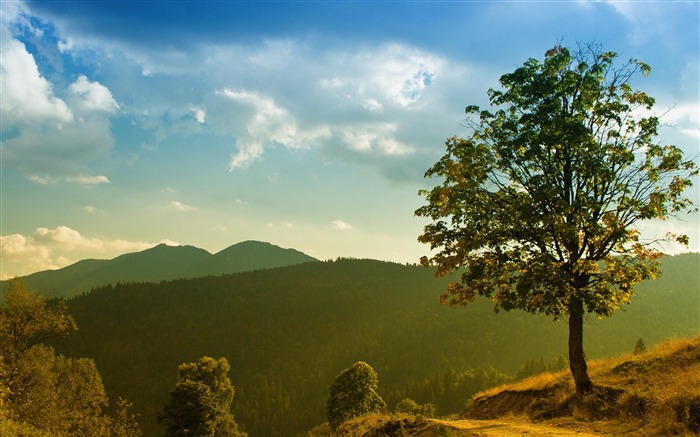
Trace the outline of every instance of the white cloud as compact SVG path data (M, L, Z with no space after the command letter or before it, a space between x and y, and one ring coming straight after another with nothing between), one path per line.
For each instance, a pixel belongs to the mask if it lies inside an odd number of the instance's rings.
M198 208L197 207L185 204L179 201L171 201L169 205L172 208L176 210L185 212L198 210Z
M366 125L352 126L348 128L340 134L343 141L348 148L355 151L363 153L377 153L383 155L405 155L413 152L412 148L402 143L394 138L397 128L396 124L368 124Z
M333 69L336 74L329 78L323 78L318 81L321 87L356 102L367 110L375 111L389 105L398 105L402 107L411 107L419 101L427 87L431 85L446 62L439 57L399 44L390 44L377 48L363 50L351 55L343 54L333 60ZM344 73L337 74L338 70Z
M97 208L91 205L87 205L83 207L82 210L87 213L92 214L96 213L98 210Z
M331 226L335 229L337 229L343 231L348 231L354 229L354 227L350 224L342 220L334 220L331 224Z
M674 106L662 117L662 121L667 122L679 128L680 132L696 139L700 139L700 105L688 103Z
M53 229L44 227L37 228L33 234L26 236L19 234L0 236L0 254L3 260L2 266L3 270L0 274L3 278L26 275L38 271L63 267L71 263L71 259L80 259L100 257L113 257L124 253L141 251L152 247L156 244L120 239L114 239L91 237L84 236L78 231L66 226L59 226Z
M264 152L264 144L270 145L279 144L291 149L307 149L320 139L328 137L331 131L325 126L320 126L310 130L299 129L295 118L285 109L277 105L273 99L250 91L237 91L229 89L217 90L217 94L250 107L254 110L254 115L247 123L246 129L247 133L246 139L242 142L237 142L238 152L230 157L230 169L239 168L245 169L253 162L261 158Z
M108 184L112 182L104 175L93 176L81 175L82 176L69 177L68 180L70 182L74 182L87 185Z
M190 109L193 113L193 115L196 121L201 124L205 123L206 117L206 111L204 108L200 107L191 107Z
M69 86L69 90L73 96L77 99L77 105L82 108L92 111L102 111L111 113L115 112L120 109L118 104L114 99L109 89L97 82L90 82L85 75L80 75L76 81Z
M73 121L73 114L64 101L54 95L51 83L46 80L39 72L37 65L33 57L21 42L15 39L5 40L0 50L1 69L0 80L0 85L3 91L2 96L2 110L3 122L6 126L18 123L26 124L52 122L58 124Z

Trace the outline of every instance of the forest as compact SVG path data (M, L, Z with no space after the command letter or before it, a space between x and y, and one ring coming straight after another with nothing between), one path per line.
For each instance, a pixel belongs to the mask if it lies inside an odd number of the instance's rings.
M530 315L519 311L494 313L492 303L482 299L465 308L450 308L439 304L439 296L450 278L436 280L433 270L413 265L404 265L370 260L342 259L236 274L154 283L124 283L95 288L67 301L68 310L79 330L51 343L58 353L71 357L92 357L110 399L127 398L140 418L145 436L157 436L165 431L155 420L167 401L181 363L193 362L204 356L225 357L231 365L230 377L235 390L233 410L236 422L251 436L294 436L325 421L325 403L333 377L359 359L368 363L378 372L379 392L391 410L404 398L435 405L438 415L458 413L476 391L543 368L561 366L566 347L566 325L547 317ZM649 346L670 337L693 337L698 333L700 297L697 292L699 253L662 258L662 277L639 285L633 303L609 319L586 319L586 353L591 359L632 351L640 338Z

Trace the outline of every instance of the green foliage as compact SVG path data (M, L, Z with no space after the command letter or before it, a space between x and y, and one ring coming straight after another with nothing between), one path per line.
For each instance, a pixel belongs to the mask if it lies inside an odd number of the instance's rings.
M436 413L435 405L429 403L422 405L417 404L413 399L408 398L404 398L396 405L395 410L396 413L412 415L421 415L427 417L435 417Z
M111 427L111 433L112 437L140 437L142 433L138 415L130 412L133 407L132 403L123 398L119 397L116 404L116 412L112 420Z
M235 371L229 376L235 388L234 416L251 436L293 436L325 421L328 387L340 371L361 358L370 363L382 378L379 393L391 407L408 396L420 404L435 403L438 415L461 413L468 398L477 391L503 382L504 373L515 375L520 365L529 360L560 355L567 342L562 323L516 311L494 314L491 303L482 298L460 311L441 305L433 292L447 285L446 279L435 279L430 269L369 260L341 260L226 276L150 284L125 284L103 288L70 300L68 308L81 330L53 344L61 354L94 357L111 400L122 396L134 403L134 411L140 413L145 435L162 435L164 429L154 420L174 386L174 371L181 363L196 361L202 356L227 357ZM592 359L629 352L640 335L649 347L669 337L695 336L700 325L699 254L685 254L661 259L663 274L658 280L640 284L634 305L610 318L594 320L587 326L586 353ZM466 376L446 384L448 370Z
M470 369L458 373L454 369L450 368L442 372L438 373L430 378L413 381L407 384L405 391L410 400L414 399L424 404L417 406L422 410L416 413L429 417L442 416L461 412L470 398L475 394L488 388L506 383L511 380L510 376L492 368ZM411 404L404 404L400 407L408 408ZM399 406L397 403L397 412L408 412L399 410ZM431 415L429 409L433 410Z
M336 378L330 388L330 394L326 405L328 422L332 429L337 429L339 425L349 419L380 411L387 406L377 392L378 386L378 375L371 366L361 361L356 363L351 367L342 371Z
M134 437L140 433L120 434L110 428L112 421L104 412L108 406L108 401L101 377L92 359L82 358L69 358L55 353L53 349L45 344L48 340L58 338L77 328L73 318L66 313L67 308L65 302L61 301L48 305L43 296L31 293L18 280L13 280L0 310L0 413L0 435L55 436L87 436L108 435Z
M531 58L521 67L499 79L503 90L488 90L493 112L468 105L470 137L447 139L447 152L425 175L442 179L442 184L422 193L428 202L415 213L432 220L418 240L429 245L435 254L421 259L424 265L437 266L437 274L443 276L466 267L459 282L451 283L442 299L453 305L466 305L480 295L493 300L496 309L518 309L560 318L569 315L571 368L578 388L585 391L589 385L581 343L584 312L606 317L631 300L634 285L659 274L657 258L662 254L650 244L640 241L636 226L641 220L664 219L692 208L692 202L682 194L698 171L693 160L685 160L679 147L655 143L660 120L653 115L643 116L654 105L654 98L632 88L631 81L638 74L648 75L650 67L634 59L622 63L615 52L603 52L598 45L581 46L574 52L560 45L548 51L543 62ZM680 242L687 242L687 236L668 236Z
M648 66L634 59L617 66L618 54L602 51L596 46L584 46L573 54L561 46L549 51L543 63L532 58L514 72L500 77L504 91L489 90L490 102L498 108L494 113L470 105L466 112L478 118L469 122L473 134L467 139L454 137L447 140L447 154L426 173L427 177L442 177L443 184L423 193L429 202L415 213L433 219L419 239L440 251L422 263L436 266L441 276L468 265L460 283L452 284L444 298L452 304L466 304L479 294L493 299L497 308L518 309L560 317L569 314L569 300L582 299L588 312L608 316L630 299L633 284L656 276L657 250L642 244L634 224L643 219L663 219L692 206L682 194L698 171L692 161L683 161L681 150L674 146L660 146L654 142L660 121L654 116L639 116L641 109L651 109L655 100L642 92L632 90L630 82L637 72L648 73Z
M175 387L171 392L169 400L158 417L158 422L167 427L165 436L231 437L248 435L239 431L231 412L234 389L228 376L230 366L227 360L223 357L217 360L209 357L202 357L197 362L180 364L178 371L178 378Z

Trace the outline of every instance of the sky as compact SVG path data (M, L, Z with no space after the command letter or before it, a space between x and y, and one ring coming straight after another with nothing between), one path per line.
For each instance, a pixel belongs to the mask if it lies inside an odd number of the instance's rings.
M415 263L430 250L416 241L427 221L413 214L424 202L417 192L436 183L422 176L445 152L445 138L466 134L463 109L470 104L488 106L487 89L498 87L498 78L560 43L566 46L589 42L652 65L652 74L633 83L657 99L656 111L665 117L658 141L678 146L697 161L700 153L700 3L696 1L275 1L103 0L0 1L1 102L0 233L2 239L0 277L5 278L66 266L85 258L105 259L165 243L197 246L213 253L244 240L258 240L296 249L322 260L349 257ZM690 234L690 250L700 251L699 218L697 214L642 225L644 237L653 238L672 231ZM698 203L698 183L687 193ZM672 244L664 249L674 253L685 249Z

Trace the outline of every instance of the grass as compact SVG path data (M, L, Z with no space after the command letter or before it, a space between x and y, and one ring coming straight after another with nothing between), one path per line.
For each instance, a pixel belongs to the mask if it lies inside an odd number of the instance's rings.
M532 420L546 420L564 424L576 422L598 422L599 431L641 436L696 435L700 432L700 337L690 340L671 340L638 355L627 355L590 362L589 373L595 385L595 389L592 394L585 396L576 395L571 377L568 371L540 374L515 383L491 389L478 394L473 397L463 417L482 419L502 417L510 415L523 415Z

